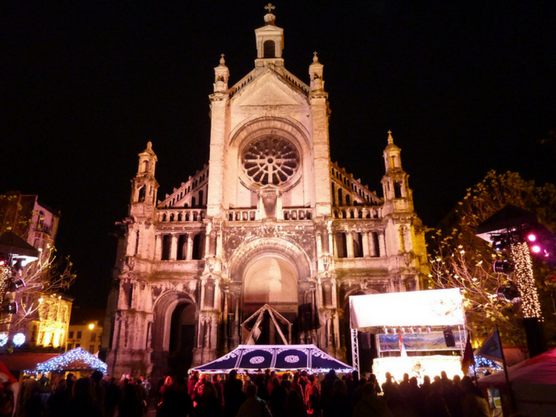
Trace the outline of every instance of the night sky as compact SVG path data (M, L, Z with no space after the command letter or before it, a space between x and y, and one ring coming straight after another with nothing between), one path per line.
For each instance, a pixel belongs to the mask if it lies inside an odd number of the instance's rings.
M59 255L71 255L79 279L71 291L80 307L104 307L115 255L114 224L126 215L131 179L137 170L137 156L151 139L158 161L159 200L208 162L210 124L208 99L221 52L225 54L233 85L253 68L256 55L254 29L263 26L264 1L98 1L5 1L0 6L0 192L18 190L25 194L39 194L41 201L62 212L57 244ZM466 189L481 180L490 169L515 171L539 183L554 182L554 146L540 144L556 126L556 7L553 1L416 1L412 0L320 1L276 1L276 25L285 29L285 67L307 83L313 51L318 51L331 106L330 137L332 158L381 195L382 157L389 129L402 150L402 165L409 174L417 212L426 224L433 227L464 195Z

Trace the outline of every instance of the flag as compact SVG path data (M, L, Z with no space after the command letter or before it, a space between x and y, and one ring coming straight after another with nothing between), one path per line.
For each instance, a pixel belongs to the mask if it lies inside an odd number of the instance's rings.
M399 341L400 351L401 357L407 357L407 354L405 346L403 342L402 334L400 330L399 332Z
M503 354L502 347L498 330L495 330L483 343L481 348L476 352L476 356L481 356L491 360L498 361L503 361Z
M475 363L472 346L471 347L471 342L469 332L467 335L467 339L463 357L462 360L462 370L466 375L468 372L469 366L474 365Z

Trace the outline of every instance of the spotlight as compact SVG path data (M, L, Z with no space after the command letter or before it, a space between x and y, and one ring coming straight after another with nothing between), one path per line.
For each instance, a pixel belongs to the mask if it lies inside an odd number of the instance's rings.
M542 250L540 245L536 244L532 246L531 247L531 251L535 254L537 254L541 252L541 250Z
M507 274L513 271L513 265L507 260L497 260L493 262L493 269L495 273L502 273Z
M531 232L527 234L527 240L530 242L535 242L537 239L537 235L535 233Z

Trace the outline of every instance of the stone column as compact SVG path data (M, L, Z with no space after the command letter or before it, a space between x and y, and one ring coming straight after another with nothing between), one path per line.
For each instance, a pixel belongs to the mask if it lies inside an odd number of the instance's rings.
M162 235L158 234L155 237L155 254L154 256L155 260L160 260L162 256Z
M369 249L369 232L363 232L362 235L363 240L362 249L363 253L363 257L368 257L370 256Z
M176 260L177 258L177 251L178 235L176 234L172 234L171 236L170 247L169 260Z
M348 258L352 258L354 257L353 238L353 232L349 231L350 232L346 232L346 240L347 256Z
M192 259L193 247L193 233L188 233L187 236L187 245L186 256L186 260L190 260Z
M385 235L384 231L380 231L378 236L379 244L379 251L378 256L386 256L386 250Z

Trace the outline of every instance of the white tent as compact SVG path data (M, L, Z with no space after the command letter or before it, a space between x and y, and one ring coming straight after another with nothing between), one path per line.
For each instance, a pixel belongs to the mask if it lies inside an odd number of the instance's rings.
M350 306L351 329L362 329L375 327L426 326L456 326L465 324L465 317L462 303L463 297L459 289L443 289L439 290L417 291L351 296L349 300Z
M556 349L552 350L522 362L512 367L508 368L508 375L511 386L514 399L515 410L536 417L551 417L556 415ZM500 372L483 378L478 379L479 386L483 388L495 388L500 389L503 394L508 394L508 389L504 373Z
M351 296L349 300L350 310L350 321L352 336L352 354L354 367L359 368L359 357L357 341L357 331L380 333L391 328L396 329L393 333L402 332L407 328L414 332L426 327L441 340L445 350L448 346L444 339L446 335L442 330L454 327L460 330L454 341L456 348L463 350L465 343L465 335L462 331L465 325L465 316L463 306L463 296L458 288L452 289L430 290ZM418 349L419 350L436 350L431 346ZM430 357L422 357L422 361L430 361ZM380 358L375 361L375 366L379 367ZM447 357L438 356L437 362ZM406 337L415 337L418 335L408 335ZM420 358L412 356L413 361ZM432 331L431 327L435 327L437 331Z

